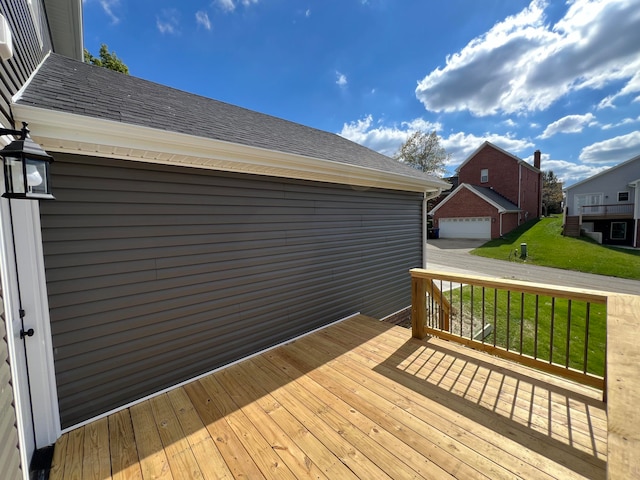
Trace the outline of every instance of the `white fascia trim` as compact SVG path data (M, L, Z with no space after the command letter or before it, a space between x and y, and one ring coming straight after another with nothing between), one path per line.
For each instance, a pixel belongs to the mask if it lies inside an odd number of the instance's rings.
M428 212L429 215L433 215L438 209L449 201L465 184L459 184L452 192L448 194L446 198L436 205L432 210Z
M446 203L457 194L457 192L463 188L465 188L491 205L497 209L499 213L519 212L521 210L508 210L498 204L475 189L470 184L462 183L441 202L432 209L428 214L432 215L442 206Z
M354 186L418 192L432 192L450 185L438 179L429 180L358 166L217 140L62 112L49 110L21 104L13 104L12 109L16 120L28 122L33 138L47 151L113 158L168 165L184 166L205 169L343 184Z

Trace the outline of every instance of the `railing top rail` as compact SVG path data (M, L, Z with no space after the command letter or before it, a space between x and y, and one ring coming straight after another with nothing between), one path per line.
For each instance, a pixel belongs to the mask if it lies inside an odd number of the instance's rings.
M410 270L410 274L414 278L449 281L466 284L507 290L538 295L546 295L558 298L564 298L602 304L606 304L610 293L600 291L544 284L506 279L499 279L475 275L462 274L428 269L421 269L417 268Z
M580 207L582 208L588 208L609 207L630 207L634 205L633 203L618 203L614 204L598 204L584 205Z

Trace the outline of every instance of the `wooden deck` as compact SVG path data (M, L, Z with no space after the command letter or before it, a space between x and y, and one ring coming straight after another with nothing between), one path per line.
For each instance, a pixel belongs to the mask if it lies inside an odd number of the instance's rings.
M606 406L599 400L600 392L437 339L412 340L411 330L358 316L236 365L68 433L56 443L50 479L249 478L318 478L335 479L432 478L494 478L605 478L607 443Z

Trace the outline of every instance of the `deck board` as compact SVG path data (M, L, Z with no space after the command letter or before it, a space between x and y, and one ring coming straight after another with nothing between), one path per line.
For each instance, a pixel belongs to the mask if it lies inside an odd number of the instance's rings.
M73 477L127 479L168 478L272 478L367 479L376 478L519 478L604 479L607 455L607 410L595 390L435 338L413 339L408 329L357 316L148 400L63 435L56 444L51 474L53 480Z

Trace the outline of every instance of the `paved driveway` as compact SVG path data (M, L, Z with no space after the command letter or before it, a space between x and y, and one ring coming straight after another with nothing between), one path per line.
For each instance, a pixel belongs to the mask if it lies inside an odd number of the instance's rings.
M427 242L427 268L434 270L439 270L512 279L551 284L640 295L640 281L630 280L532 265L524 263L490 259L469 254L471 250L483 244L484 240L450 239L434 239Z

